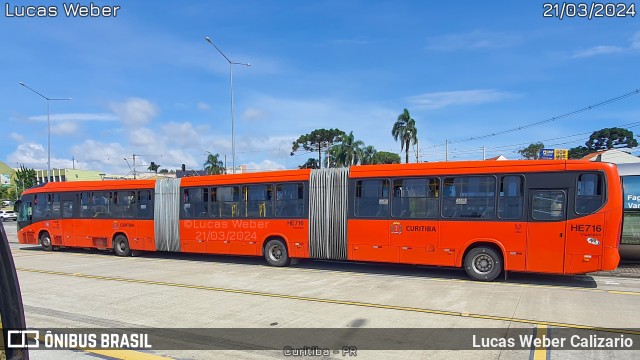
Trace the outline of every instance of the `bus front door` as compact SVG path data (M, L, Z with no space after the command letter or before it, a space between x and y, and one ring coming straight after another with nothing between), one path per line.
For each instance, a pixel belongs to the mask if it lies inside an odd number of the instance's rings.
M567 208L567 191L563 189L532 189L529 194L529 214L527 232L527 252L526 267L529 272L563 273L563 268L565 251Z

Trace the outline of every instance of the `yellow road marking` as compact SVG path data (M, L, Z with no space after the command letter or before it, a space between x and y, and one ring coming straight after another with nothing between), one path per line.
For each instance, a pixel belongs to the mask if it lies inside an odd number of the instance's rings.
M83 351L95 354L109 357L117 359L128 360L162 360L171 359L171 358L140 352L129 350L104 350L88 349Z
M303 301L374 308L442 315L475 318L480 319L548 326L601 331L616 333L636 335L640 335L640 331L624 329L606 328L585 325L565 323L498 316L452 311L411 307L394 305L390 305L352 301L309 297L238 289L176 283L138 279L85 274L77 273L69 273L57 271L23 268L16 268L20 271L53 275L66 276L131 283L135 283L194 289L238 294L259 296Z
M498 286L504 286L525 288L546 289L553 289L573 291L595 292L619 295L631 295L640 296L640 291L633 291L611 290L584 288L572 286L545 285L510 283L492 282L483 282L460 279L450 279L424 278L424 280L429 281L443 282L462 283L475 285ZM291 268L274 268L270 267L269 269L275 271L302 271L322 273L324 272L345 275L349 275L364 276L369 274L348 271L317 269ZM143 258L130 258L122 258L117 260L160 262L172 261L173 259ZM105 254L63 253L66 255L70 255L84 257L91 257L102 256ZM242 266L242 264L217 263L218 266ZM179 260L182 261L187 261L191 263L201 263L200 261L190 260ZM43 254L51 255L56 253L48 252ZM402 275L390 275L397 277L406 277ZM24 251L34 251L32 250L18 249Z
M533 359L531 360L546 360L548 355L548 351L547 348L541 346L537 346L533 351ZM542 342L543 337L547 337L548 329L546 325L538 325L536 331L536 338L541 339Z

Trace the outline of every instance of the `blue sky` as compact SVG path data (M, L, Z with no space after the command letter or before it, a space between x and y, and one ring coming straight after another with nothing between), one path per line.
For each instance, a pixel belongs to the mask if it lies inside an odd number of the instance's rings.
M640 94L583 113L511 133L475 140L468 139L542 121L640 89L637 66L640 53L640 16L623 18L571 19L543 18L543 2L485 1L239 1L132 1L96 2L121 7L116 18L66 18L61 4L56 18L22 18L6 16L17 7L37 4L21 1L5 2L0 23L0 76L1 160L14 167L19 163L46 170L47 152L46 101L17 83L22 82L51 98L72 97L72 101L51 101L51 168L70 167L74 157L78 168L124 174L130 170L123 158L137 153L141 171L152 161L172 170L184 163L190 168L201 168L208 151L221 154L231 164L231 125L228 62L203 38L209 35L220 49L234 61L251 63L251 67L234 66L236 162L252 169L296 168L314 154L289 155L292 140L317 128L340 128L379 150L401 152L390 133L392 124L405 107L409 109L419 128L420 161L442 161L445 156L445 140L451 140L449 160L481 159L484 145L487 157L503 154L509 158L518 158L516 151L532 142L543 141L547 147L566 148L584 144L591 131L638 122L629 130L640 132Z

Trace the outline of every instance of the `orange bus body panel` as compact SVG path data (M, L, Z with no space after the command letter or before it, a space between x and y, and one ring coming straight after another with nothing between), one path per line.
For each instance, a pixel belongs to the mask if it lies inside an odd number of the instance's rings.
M349 180L382 178L509 174L519 174L574 171L603 172L607 183L604 206L592 214L563 221L536 222L524 218L512 221L475 220L438 218L432 219L368 219L349 216L347 221L346 254L348 260L434 265L462 267L466 252L472 247L482 243L494 246L502 254L504 270L568 274L580 274L594 271L616 269L620 258L618 253L620 226L622 219L622 194L615 165L582 161L562 161L554 160L520 161L478 161L356 166L350 167ZM181 252L261 256L265 243L272 238L284 238L291 257L310 258L309 219L254 218L220 219L179 219L179 223ZM38 237L44 231L48 231L55 246L85 247L111 249L116 234L121 233L128 237L131 250L156 251L154 219L57 219L38 222L19 230L19 241L25 244L38 244ZM261 173L188 177L180 179L180 188L241 184L296 182L309 182L311 170L287 170ZM27 190L24 194L35 193L154 189L156 180L121 180L59 183L51 183Z

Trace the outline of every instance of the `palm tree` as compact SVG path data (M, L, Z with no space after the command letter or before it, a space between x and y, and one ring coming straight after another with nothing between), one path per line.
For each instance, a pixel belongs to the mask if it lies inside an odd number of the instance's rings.
M377 153L376 149L372 146L367 146L362 149L362 155L361 164L365 165L368 164L375 164L377 161Z
M409 111L405 108L402 114L398 115L397 121L394 124L392 130L392 135L395 141L400 140L401 144L401 151L404 150L406 154L405 160L407 164L409 161L409 148L411 144L417 144L417 129L415 125L415 120L410 117Z
M215 155L209 152L206 161L203 166L207 174L212 175L222 174L226 173L223 162L219 160L219 154L216 153Z
M151 162L147 170L152 171L154 171L157 175L158 171L158 169L162 166L159 164L154 163L156 162Z
M330 150L330 154L332 157L332 162L339 166L347 167L349 166L358 164L361 160L363 156L363 149L364 143L359 140L355 140L352 130L348 135L342 135L341 143L333 146Z

